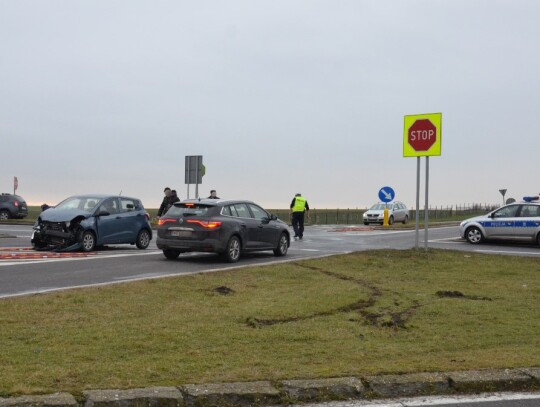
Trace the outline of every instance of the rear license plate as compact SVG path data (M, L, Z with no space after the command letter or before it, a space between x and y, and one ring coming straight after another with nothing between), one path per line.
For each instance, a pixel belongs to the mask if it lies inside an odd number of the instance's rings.
M191 236L191 231L172 231L170 232L172 237L187 237Z

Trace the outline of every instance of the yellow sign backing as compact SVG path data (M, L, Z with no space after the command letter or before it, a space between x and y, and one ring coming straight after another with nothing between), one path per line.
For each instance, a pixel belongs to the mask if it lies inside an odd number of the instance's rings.
M441 156L442 134L441 128L442 122L442 113L432 113L428 114L409 115L404 116L403 157L437 156Z

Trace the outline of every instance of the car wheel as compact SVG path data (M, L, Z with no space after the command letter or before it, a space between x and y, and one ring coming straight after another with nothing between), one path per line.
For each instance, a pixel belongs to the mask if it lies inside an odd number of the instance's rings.
M286 255L288 250L289 244L289 239L286 233L282 233L281 235L278 243L278 247L273 251L275 255L276 256L281 257Z
M225 253L223 253L223 256L226 261L230 263L233 263L238 261L240 257L241 251L241 244L240 239L236 236L232 236L229 240L227 244Z
M409 223L408 222L408 215L406 215L402 223L405 224Z
M149 246L151 238L150 235L149 231L146 229L144 229L139 232L136 242L136 244L137 248L142 250L147 248Z
M4 221L10 219L10 215L9 211L5 210L1 210L0 213L0 221Z
M96 239L94 233L90 231L84 231L82 234L81 238L82 250L85 252L90 252L94 250L95 250L96 244Z
M473 227L468 228L465 233L466 240L470 243L473 244L477 244L481 243L484 239L484 237L481 231L478 227L473 226Z
M163 252L164 255L167 259L172 260L177 259L181 253L181 251L179 250L168 249L164 249Z
M388 224L391 225L394 223L394 219L393 215L389 217Z

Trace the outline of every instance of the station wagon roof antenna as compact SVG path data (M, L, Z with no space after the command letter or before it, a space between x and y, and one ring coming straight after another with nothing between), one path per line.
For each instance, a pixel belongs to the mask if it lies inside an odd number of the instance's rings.
M120 197L122 195L122 191L124 190L120 190L119 195Z

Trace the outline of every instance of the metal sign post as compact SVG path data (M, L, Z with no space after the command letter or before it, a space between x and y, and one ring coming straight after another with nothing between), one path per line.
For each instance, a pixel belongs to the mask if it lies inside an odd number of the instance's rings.
M419 212L420 206L419 208L420 202L420 178L421 164L420 157L417 157L417 170L416 193L416 202L415 223L416 221L415 228L415 248L418 249L419 247Z
M395 192L391 187L387 186L380 188L378 195L380 201L385 203L384 215L383 220L383 224L384 228L389 226L388 217L389 212L388 207L388 203L392 201L395 197Z
M429 208L429 156L426 156L426 168L425 191L425 217L424 244L424 248L426 252L428 249L428 236Z
M196 186L195 187L195 199L198 199L199 197L198 189L199 183L199 168L200 167L196 166L195 171Z

